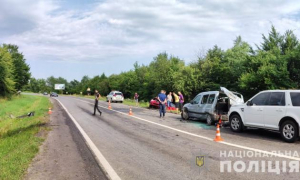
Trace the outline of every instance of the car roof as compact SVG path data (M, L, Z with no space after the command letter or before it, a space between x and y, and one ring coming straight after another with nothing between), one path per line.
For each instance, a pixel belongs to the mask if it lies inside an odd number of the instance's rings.
M207 92L202 92L197 95L204 94L217 94L221 92L218 91L205 91Z
M263 90L265 91L260 91L263 92L300 92L300 90Z

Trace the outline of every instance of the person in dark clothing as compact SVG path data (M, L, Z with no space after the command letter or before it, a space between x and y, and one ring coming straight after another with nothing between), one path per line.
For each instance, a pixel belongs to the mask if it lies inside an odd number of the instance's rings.
M137 92L136 92L134 96L134 99L136 103L136 107L137 106L139 105L139 101L138 100L139 96Z
M179 109L181 113L182 111L184 102L184 98L181 92L180 91L178 92L179 98Z
M95 101L94 110L94 114L92 115L96 115L96 108L100 114L101 117L102 112L100 110L98 106L98 102L100 95L98 91L99 90L95 90Z
M167 100L167 96L164 94L167 93L163 90L161 90L161 92L158 96L160 111L160 118L163 117L164 119L165 115L165 105Z

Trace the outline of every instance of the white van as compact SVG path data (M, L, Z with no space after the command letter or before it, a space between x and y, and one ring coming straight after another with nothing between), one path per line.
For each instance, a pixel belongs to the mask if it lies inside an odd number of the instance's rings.
M186 120L190 118L195 118L203 120L206 120L207 125L211 125L215 122L218 121L219 115L221 115L223 121L228 121L228 117L227 115L231 106L235 104L243 104L244 102L243 96L241 94L234 92L232 92L223 87L222 86L220 91L211 91L199 93L191 102L186 104L183 106L183 110L181 115L182 119Z

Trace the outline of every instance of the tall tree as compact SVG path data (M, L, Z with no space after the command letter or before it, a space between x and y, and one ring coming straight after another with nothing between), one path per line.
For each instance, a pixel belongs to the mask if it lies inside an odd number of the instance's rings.
M6 48L11 55L14 68L12 73L14 78L15 83L15 87L17 90L21 90L23 86L27 85L29 80L31 76L30 72L30 68L28 64L26 62L22 53L20 53L18 49L19 49L18 46L9 44L4 44L3 46Z
M7 49L7 48L0 47L0 96L7 97L7 96L11 96L15 91L15 85L13 77L13 72L14 70L12 57L11 56Z
M272 24L271 30L268 34L268 36L267 36L263 34L262 37L263 41L260 46L261 47L257 46L259 50L268 51L275 49L280 49L283 42L284 37L279 33L273 25Z

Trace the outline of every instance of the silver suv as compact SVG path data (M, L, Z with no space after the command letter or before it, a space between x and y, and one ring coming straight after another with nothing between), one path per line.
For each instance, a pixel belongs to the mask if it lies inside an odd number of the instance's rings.
M243 104L237 105L233 105L230 109L229 116L230 126L232 131L236 132L240 132L247 127L253 127L279 131L283 139L287 142L295 142L299 138L300 112L300 90L269 90L267 91L263 91L259 93Z
M113 102L119 102L123 103L124 99L123 93L119 91L111 91L106 97L107 103L108 101Z

